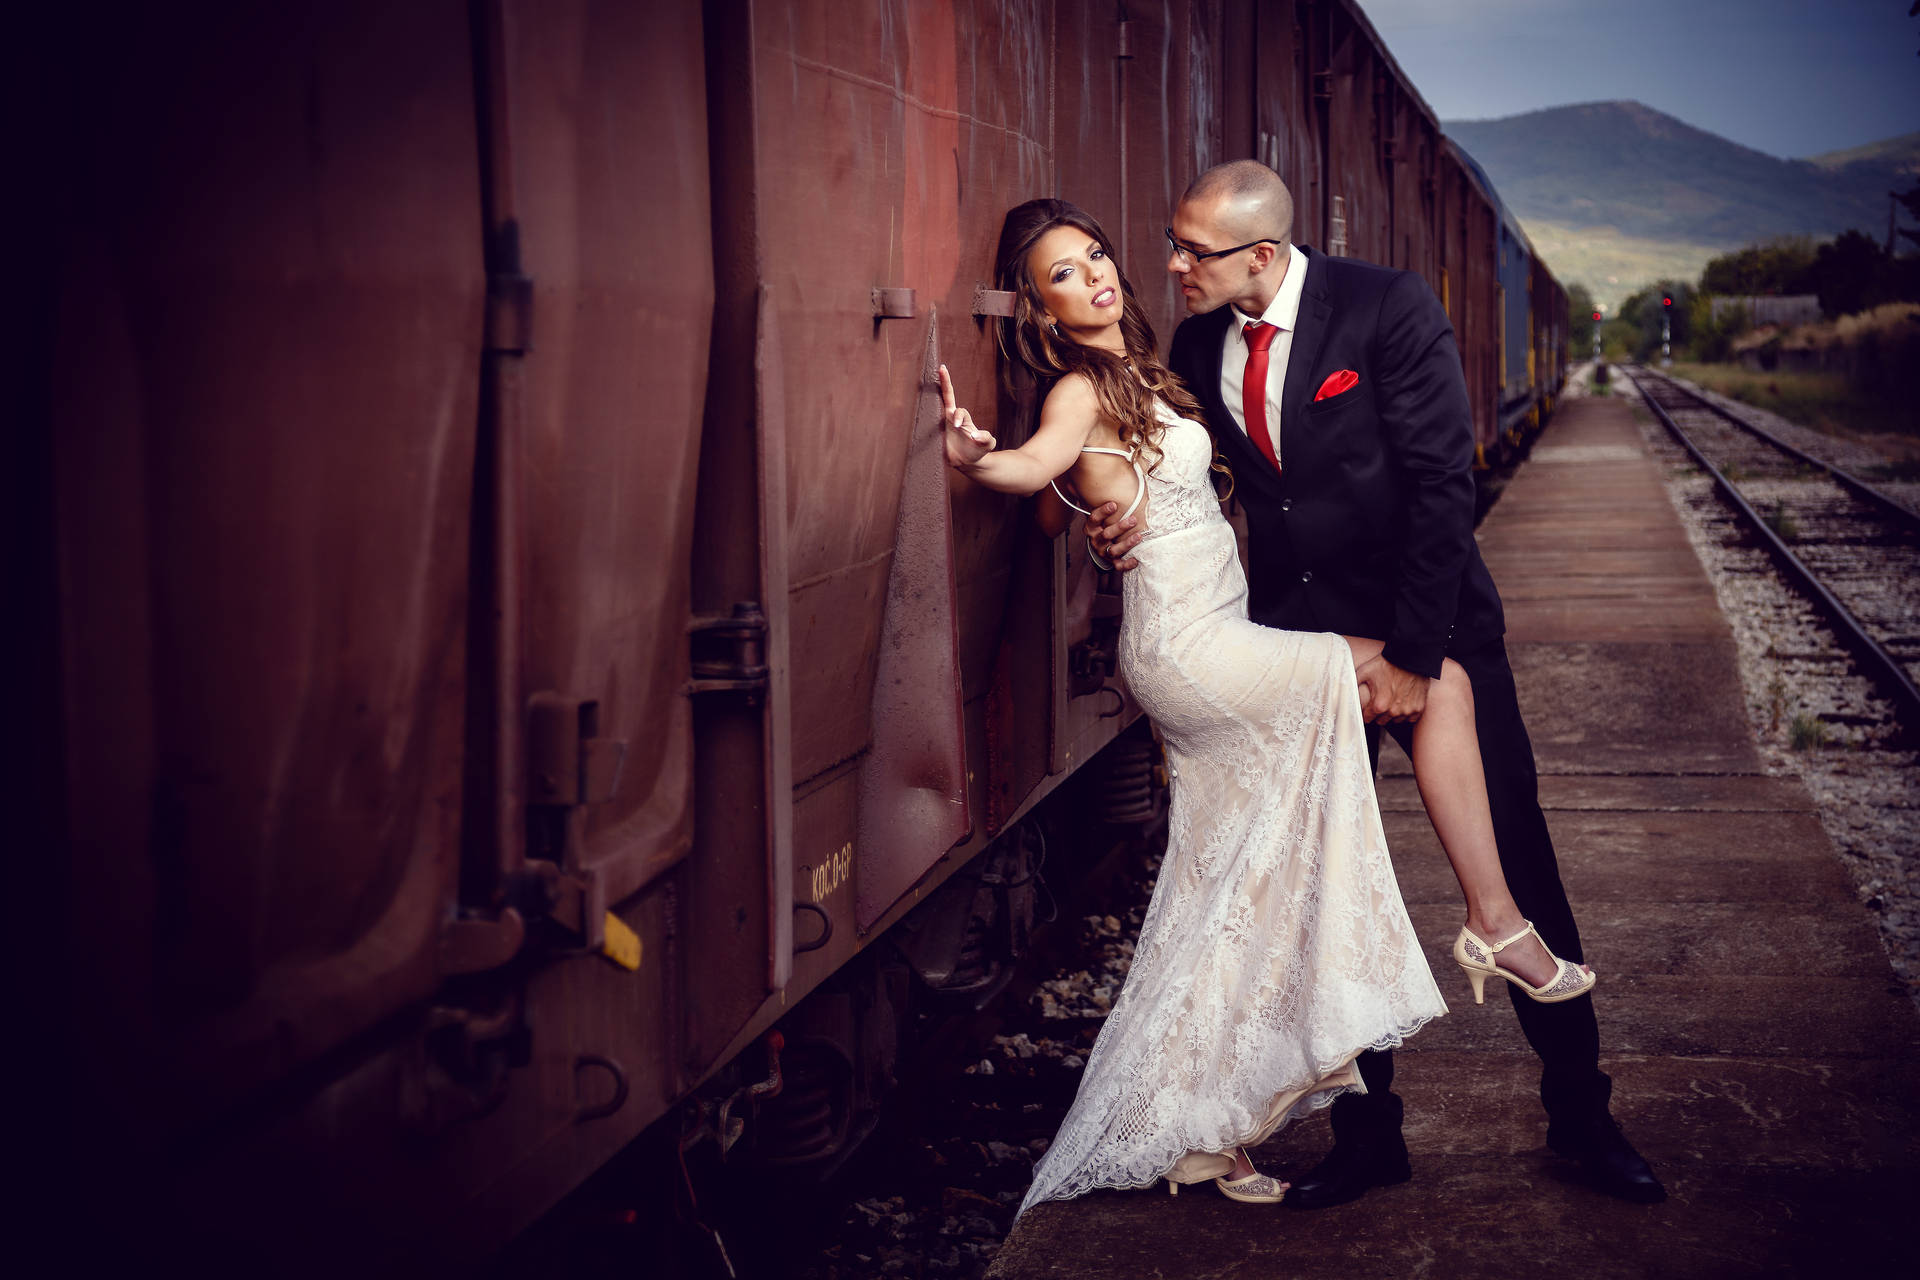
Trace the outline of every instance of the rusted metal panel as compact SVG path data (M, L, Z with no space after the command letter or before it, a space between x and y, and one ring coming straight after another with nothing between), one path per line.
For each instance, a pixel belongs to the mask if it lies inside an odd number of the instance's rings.
M1484 317L1488 305L1483 296L1489 268L1478 256L1480 240L1475 233L1476 220L1486 215L1468 175L1450 149L1443 146L1439 155L1437 217L1442 295L1455 331L1474 419L1476 442L1483 446L1492 439L1494 420L1481 352L1484 346Z
M856 892L857 920L864 931L947 850L968 835L971 827L966 788L966 759L951 521L938 381L939 327L931 325L921 366L920 390L907 439L907 456L870 717L872 742L860 769L858 846L865 854Z
M1420 274L1438 293L1434 224L1437 196L1435 158L1439 137L1438 126L1419 115L1409 96L1403 93L1399 97L1401 118L1399 154L1394 163L1397 265Z
M1375 91L1375 58L1364 34L1344 7L1330 6L1316 16L1326 24L1326 61L1315 68L1326 80L1316 90L1325 93L1327 128L1325 220L1328 253L1382 261L1387 199L1377 159L1378 102Z
M1295 241L1325 249L1326 241L1321 212L1322 159L1319 132L1319 109L1314 98L1308 56L1308 25L1313 6L1307 5L1254 6L1255 157L1278 172L1295 198L1295 213L1292 234Z
M750 679L695 684L695 848L671 879L677 910L678 1008L671 1019L675 1093L700 1080L740 1022L791 978L794 930L792 914L792 668L788 609L786 384L782 321L766 288L758 133L759 44L750 38L757 12L750 0L704 6L716 297L692 551L694 608L696 619L764 618L761 652Z
M866 750L873 667L891 562L900 481L925 327L924 319L873 321L868 302L872 287L913 288L923 303L965 317L996 227L1000 191L1037 188L1045 172L1044 7L926 6L857 10L821 3L788 5L778 20L755 24L763 68L757 88L761 192L771 305L788 324L786 437L789 464L794 773L802 781ZM971 357L954 362L963 394L991 386L989 363ZM963 173L983 179L961 191Z
M617 902L681 854L690 844L691 729L687 638L673 623L690 612L689 557L713 296L700 19L691 3L645 14L621 3L542 3L509 6L512 148L522 259L535 282L536 336L526 367L527 432L522 477L525 510L524 689L598 701L601 738L627 746L614 794L588 807L582 848L574 855L582 870L603 877L607 899ZM659 199L661 174L674 174L674 199Z
M1164 235L1174 203L1198 172L1225 160L1221 111L1228 52L1221 39L1219 4L1170 0L1159 5L1126 5L1133 55L1120 62L1122 105L1116 144L1125 158L1116 212L1092 209L1116 242L1122 267L1155 330L1163 355L1174 325L1186 314L1176 283L1165 269L1167 247Z
M1203 12L1196 6L1194 22L1204 28L1210 23L1221 50L1221 76L1218 94L1221 119L1217 157L1208 156L1209 164L1241 156L1266 160L1260 134L1260 114L1256 104L1263 94L1276 91L1276 86L1262 86L1259 77L1263 7L1252 0L1217 0ZM1291 30L1294 23L1290 5L1272 6L1273 22Z
M193 1123L322 1054L435 986L437 932L453 895L459 790L467 520L483 298L469 40L462 11L352 3L315 16L281 8L236 10L218 25L180 25L171 13L131 9L88 35L86 113L75 142L81 188L70 193L53 408L76 973L83 1071L112 1075L80 1084L123 1141Z
M1159 131L1171 147L1171 161L1150 193L1175 200L1193 176L1217 164L1250 153L1244 141L1233 153L1227 150L1229 86L1243 78L1229 73L1228 64L1248 61L1248 46L1236 43L1228 12L1244 10L1246 6L1221 0L1192 0L1167 16L1179 24L1173 34L1186 38L1168 41L1168 90L1185 90L1161 99L1167 104L1166 125ZM1164 213L1157 219L1163 226L1167 219ZM1142 275L1149 262L1141 260Z
M811 811L855 816L862 807L826 794L855 788L877 731L874 681L890 587L926 574L956 583L961 635L945 670L985 672L986 638L999 634L1008 561L1021 540L1011 501L970 494L955 504L953 541L945 565L900 564L895 552L910 427L929 390L922 378L931 311L954 317L937 357L951 366L960 394L989 423L994 406L990 336L970 317L976 289L990 281L993 244L1003 210L1045 187L1049 5L940 5L854 14L823 4L794 6L752 29L760 61L755 124L769 306L784 334L785 405L777 424L788 459L789 598L793 775ZM821 828L796 816L795 868L827 866L846 849L860 889L835 902L836 948L851 941L967 829L963 808L957 826L867 848L853 826ZM912 289L923 315L875 321L869 301L873 288ZM966 766L957 716L941 732L951 786L962 785ZM896 805L912 790L908 779L866 794L869 811ZM988 680L975 676L968 693L982 695ZM1045 670L1043 649L1022 659ZM941 474L933 491L944 496L951 479ZM801 972L826 958L808 953Z
M1055 163L1053 182L1034 187L1025 198L1051 194L1080 205L1106 225L1110 235L1120 236L1124 186L1122 180L1123 78L1139 55L1124 60L1118 57L1119 6L1092 3L1058 6L1054 16L1052 150ZM1129 40L1136 48L1150 43L1142 33Z
M1497 276L1498 239L1496 210L1472 168L1453 144L1447 143L1444 173L1449 207L1458 227L1459 247L1457 279L1450 278L1450 291L1458 291L1456 319L1469 390L1475 413L1476 441L1486 453L1499 445L1499 288Z

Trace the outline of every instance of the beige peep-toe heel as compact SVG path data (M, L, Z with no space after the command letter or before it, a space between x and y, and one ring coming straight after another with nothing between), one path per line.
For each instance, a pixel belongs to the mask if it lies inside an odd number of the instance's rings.
M1247 1177L1235 1180L1217 1178L1213 1181L1221 1193L1229 1198L1243 1203L1266 1204L1277 1204L1283 1201L1288 1186L1270 1176L1257 1172Z
M1238 1202L1256 1204L1276 1204L1282 1202L1289 1185L1257 1171L1245 1177L1237 1179L1225 1177L1214 1178L1214 1184L1225 1196Z
M1256 1171L1252 1174L1238 1179L1223 1177L1213 1179L1215 1186L1228 1198L1245 1203L1267 1204L1280 1203L1290 1185ZM1170 1195L1177 1196L1182 1184L1167 1177L1166 1184Z
M1484 1004L1483 987L1488 976L1502 978L1520 988L1530 999L1542 1003L1553 1003L1573 999L1590 991L1597 982L1597 974L1578 965L1571 964L1547 951L1556 964L1556 973L1547 982L1536 987L1514 973L1498 966L1494 959L1501 951L1531 934L1538 940L1539 936L1529 920L1522 930L1496 944L1488 944L1463 925L1454 943L1453 956L1470 981L1476 1004Z

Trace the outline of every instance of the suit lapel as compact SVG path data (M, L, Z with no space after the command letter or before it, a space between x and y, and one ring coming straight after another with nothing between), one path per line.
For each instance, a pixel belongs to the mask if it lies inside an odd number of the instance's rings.
M1302 408L1310 395L1311 377L1322 347L1333 311L1326 292L1326 268L1321 255L1303 247L1307 260L1307 273L1292 341L1282 399L1281 454L1283 465L1293 446Z
M1197 372L1200 397L1202 403L1212 417L1230 430L1233 426L1231 415L1224 412L1226 408L1220 390L1224 345L1231 317L1229 309L1222 307L1205 316L1208 325L1198 349L1201 356L1201 363Z

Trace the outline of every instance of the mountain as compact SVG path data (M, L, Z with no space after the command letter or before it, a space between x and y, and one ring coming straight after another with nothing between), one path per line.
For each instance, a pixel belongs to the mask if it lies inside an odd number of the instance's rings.
M1759 240L1788 234L1827 238L1854 226L1884 237L1890 189L1907 189L1920 171L1920 133L1807 160L1783 160L1737 144L1636 102L1617 101L1564 106L1496 120L1444 122L1443 129L1481 164L1562 282L1585 282L1602 302L1611 302L1658 278L1693 278L1708 258Z
M1920 174L1920 131L1845 150L1832 152L1807 158L1807 162L1822 169L1833 171L1864 165L1882 165L1899 174L1910 176Z

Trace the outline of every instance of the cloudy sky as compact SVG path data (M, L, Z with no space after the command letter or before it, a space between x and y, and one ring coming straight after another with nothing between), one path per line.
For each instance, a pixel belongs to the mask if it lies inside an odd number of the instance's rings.
M1413 82L1443 120L1492 118L1576 102L1632 98L1720 136L1777 156L1794 159L1920 130L1920 19L1907 15L1912 0L1474 0L1361 0L1361 5Z

